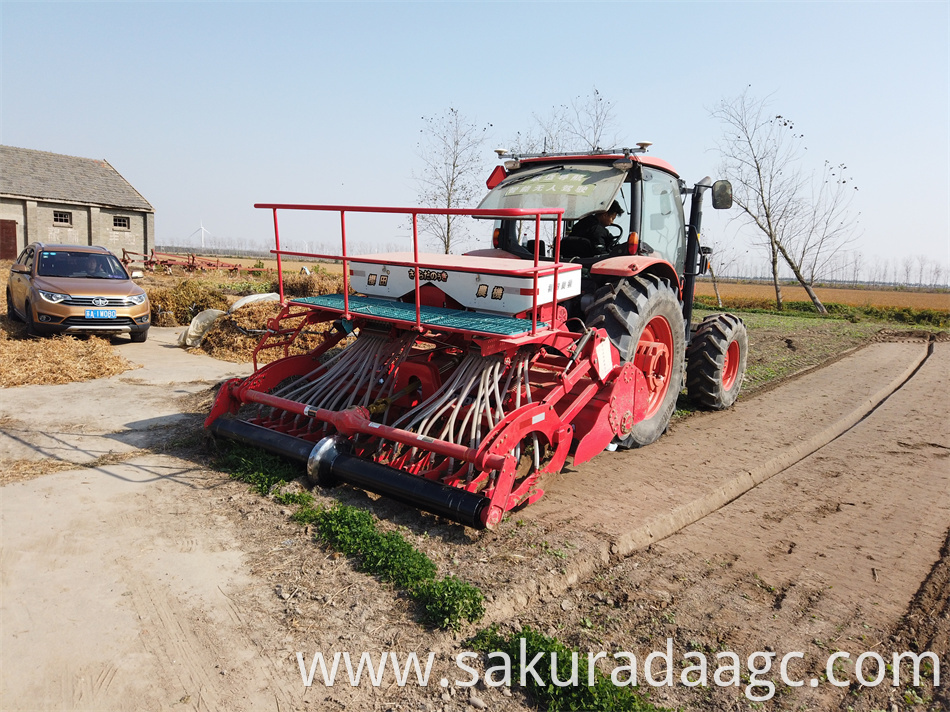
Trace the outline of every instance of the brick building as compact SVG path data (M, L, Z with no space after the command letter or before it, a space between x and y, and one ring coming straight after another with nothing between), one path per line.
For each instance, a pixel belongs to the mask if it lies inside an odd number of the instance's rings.
M146 253L155 245L154 208L107 161L75 157L0 145L0 259L14 259L27 244L37 242L104 246L120 256L123 249Z

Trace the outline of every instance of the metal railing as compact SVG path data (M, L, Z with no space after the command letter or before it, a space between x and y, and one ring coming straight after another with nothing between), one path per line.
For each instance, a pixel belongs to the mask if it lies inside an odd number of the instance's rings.
M419 262L418 227L418 215L425 215L488 217L502 219L519 219L534 218L535 232L533 263L532 267L498 270L499 273L511 275L533 275L532 319L531 336L537 333L539 286L539 278L553 273L552 317L557 308L558 272L565 265L559 262L564 208L479 210L475 209L444 209L325 205L255 203L255 208L272 210L276 247L270 253L276 255L281 304L286 304L282 276L282 256L294 256L342 261L344 307L343 318L350 319L349 303L350 263L413 267L414 291L416 312L415 329L422 333L419 267L444 268L443 265ZM412 224L412 261L388 259L377 256L352 256L347 254L346 215L348 213L376 213L410 215ZM340 216L342 254L337 255L281 250L278 216L278 210L338 212ZM556 221L553 262L542 266L539 262L541 215L555 215ZM485 272L484 268L453 266L452 270L467 272Z

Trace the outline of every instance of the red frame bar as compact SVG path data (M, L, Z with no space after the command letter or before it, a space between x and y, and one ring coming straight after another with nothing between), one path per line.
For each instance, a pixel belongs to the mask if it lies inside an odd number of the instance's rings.
M370 263L413 267L416 314L415 329L422 333L419 273L420 269L417 219L419 215L442 215L477 216L503 218L535 217L535 241L532 267L506 270L505 274L533 274L532 319L531 336L537 333L539 277L554 274L553 308L556 314L557 304L558 273L562 265L559 261L562 226L564 209L558 208L488 210L484 209L444 209L325 205L260 203L253 207L273 210L276 249L271 251L277 258L280 300L282 305L286 305L283 285L281 256L285 255L342 261L343 270L344 308L343 318L349 319L349 263L354 262L361 264ZM346 212L397 214L411 215L412 220L413 262L373 258L351 258L346 251ZM281 250L277 214L278 210L298 210L340 213L342 255L329 255ZM556 215L556 224L554 254L554 264L540 267L539 260L541 215ZM454 269L466 272L479 272L484 270L462 267Z
M472 448L442 440L421 437L416 433L376 423L370 420L368 413L363 409L356 407L341 411L331 411L314 407L250 389L243 393L244 400L261 404L328 423L344 435L349 436L357 433L390 440L412 447L420 447L438 454L474 464L482 470L500 470L505 466L506 456L485 452L480 454L478 448Z

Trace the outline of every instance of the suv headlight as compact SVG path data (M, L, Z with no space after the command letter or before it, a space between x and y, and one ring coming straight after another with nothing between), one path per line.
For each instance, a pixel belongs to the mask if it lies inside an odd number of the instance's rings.
M66 294L56 293L40 290L37 291L43 299L48 302L56 304L69 299L71 297Z
M144 293L140 294L132 295L126 298L128 302L134 305L139 305L146 301L147 295Z

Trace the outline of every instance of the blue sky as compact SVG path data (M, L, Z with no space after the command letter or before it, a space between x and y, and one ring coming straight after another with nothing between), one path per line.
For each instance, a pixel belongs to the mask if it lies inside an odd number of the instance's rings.
M895 253L925 255L946 265L950 256L950 111L950 2L744 3L691 2L569 3L0 3L0 143L108 160L155 206L158 243L178 243L203 224L218 238L269 243L270 217L252 208L255 201L415 205L421 118L454 106L473 121L492 124L486 153L486 177L495 156L490 152L558 104L597 89L613 103L624 142L653 141L652 154L669 160L690 183L716 171L720 127L708 114L717 101L744 91L772 97L774 112L793 117L806 138L808 161L846 163L860 189L853 211L860 214L860 240L853 246L869 259ZM707 218L705 234L743 240L719 215Z

